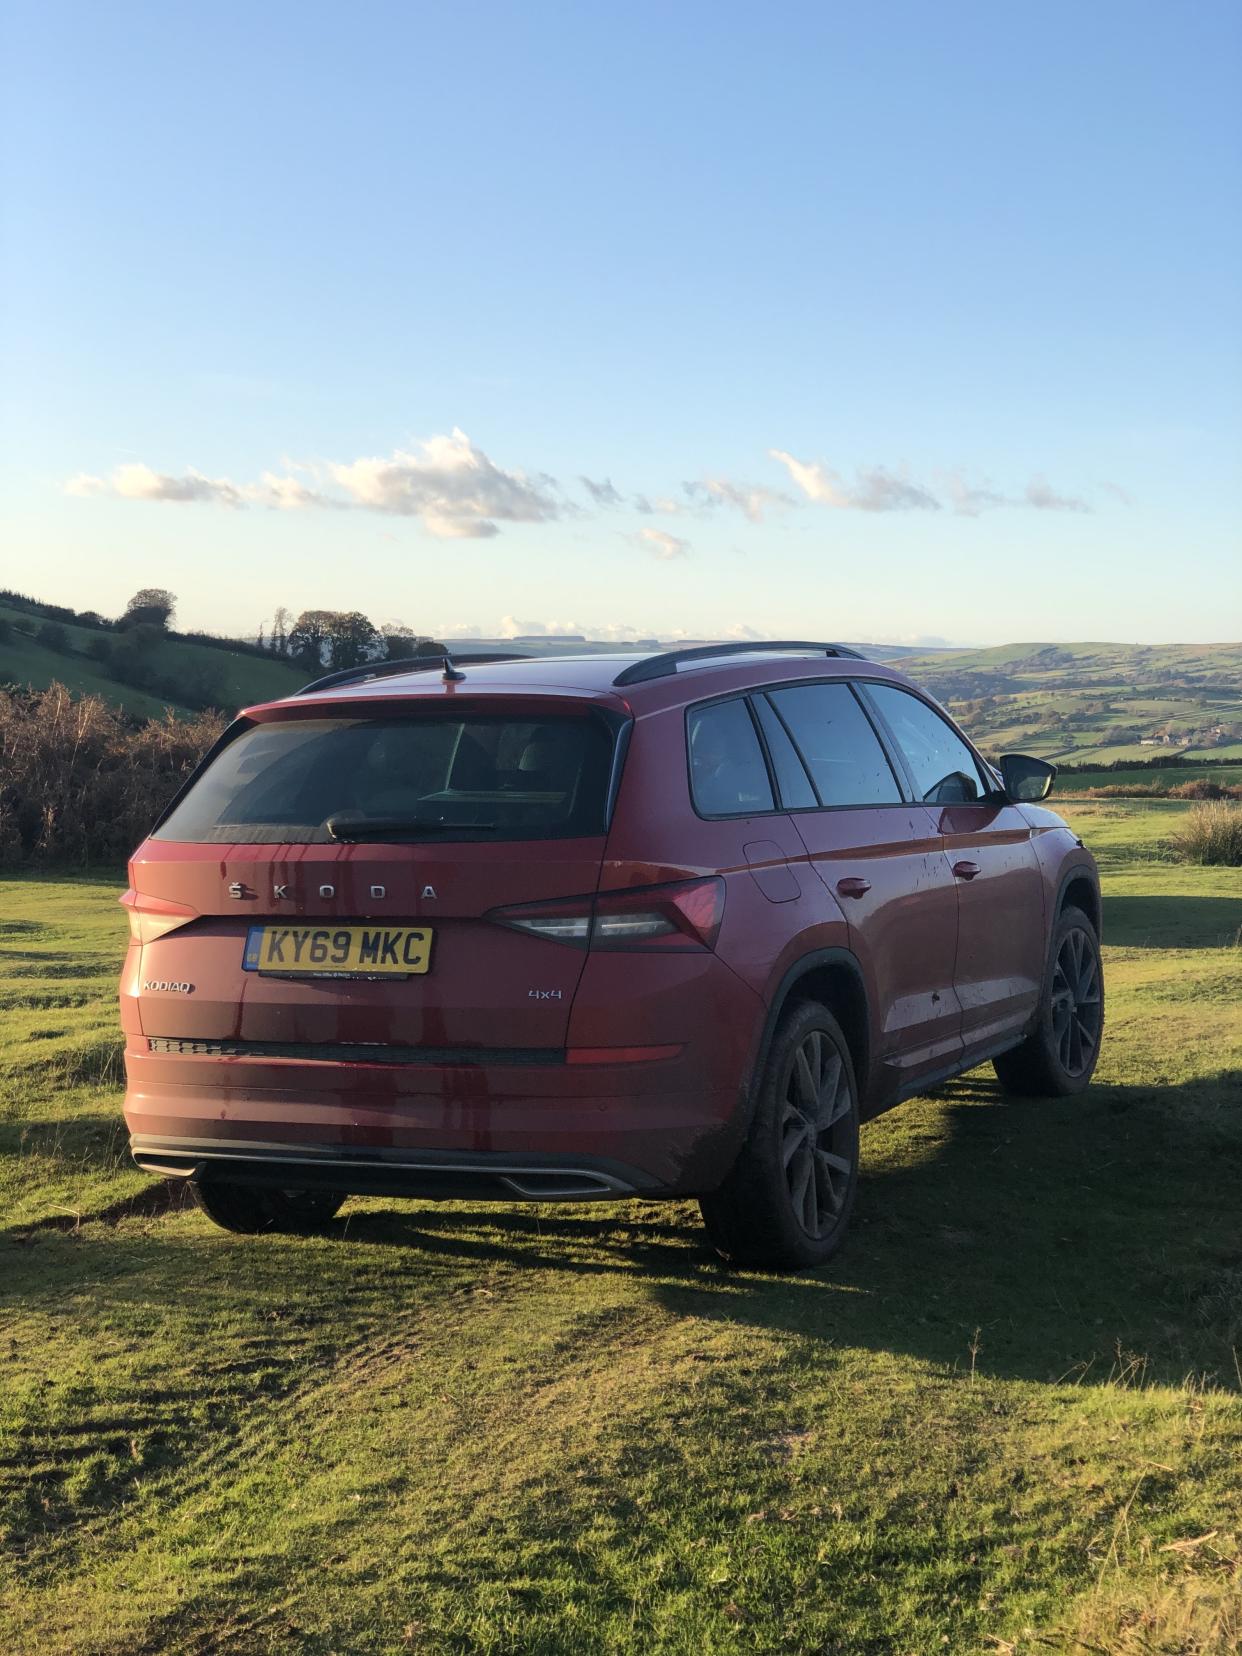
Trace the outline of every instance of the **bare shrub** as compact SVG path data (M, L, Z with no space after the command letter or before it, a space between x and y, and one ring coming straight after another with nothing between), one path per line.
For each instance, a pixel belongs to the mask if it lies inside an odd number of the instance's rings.
M1173 786L1169 790L1169 797L1179 799L1206 800L1237 799L1242 798L1242 788L1219 783L1209 778L1198 778Z
M0 865L34 861L86 863L123 861L146 834L153 820L224 728L225 720L213 711L182 720L171 715L136 727L98 696L72 697L62 684L54 684L44 691L0 692Z

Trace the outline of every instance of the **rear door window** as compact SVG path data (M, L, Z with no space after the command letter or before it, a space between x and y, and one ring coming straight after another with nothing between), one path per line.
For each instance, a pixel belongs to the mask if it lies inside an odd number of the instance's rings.
M819 802L807 771L784 725L766 696L756 695L752 703L762 729L783 806L788 809L815 808Z
M870 683L865 688L887 724L913 775L916 797L928 803L949 804L977 801L982 792L979 768L968 745L938 712L913 694L893 685Z
M769 776L754 724L744 700L738 699L689 710L687 724L691 786L695 806L701 815L711 817L771 812L775 807Z
M843 683L818 683L794 686L768 692L768 697L797 747L811 777L820 803L825 806L893 805L902 801L901 789L873 727L850 687Z
M257 724L233 741L203 773L153 836L158 839L189 842L314 843L334 840L531 839L602 834L613 737L601 721L591 718L514 719L491 715L446 716L437 714L384 719L295 719Z

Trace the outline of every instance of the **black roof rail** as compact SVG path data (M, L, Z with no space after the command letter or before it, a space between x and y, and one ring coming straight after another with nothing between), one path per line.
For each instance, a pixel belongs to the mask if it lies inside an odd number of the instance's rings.
M618 687L673 675L682 664L728 656L772 652L818 653L830 657L865 659L860 652L841 645L823 642L782 640L778 641L750 641L697 646L660 653L633 663L621 671L612 682Z
M292 694L300 696L328 688L422 670L438 670L449 676L462 677L454 672L459 663L478 665L501 662L537 659L529 654L476 652L460 654L439 651L432 654L368 663L334 672L316 679L298 689Z

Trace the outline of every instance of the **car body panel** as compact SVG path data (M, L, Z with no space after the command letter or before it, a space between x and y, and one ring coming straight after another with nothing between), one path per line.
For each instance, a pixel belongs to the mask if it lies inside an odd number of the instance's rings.
M464 682L430 671L335 687L245 710L235 729L275 719L427 712L459 706L568 712L611 719L618 738L605 834L582 839L392 844L184 844L148 838L131 862L130 912L163 934L129 947L120 989L128 1078L126 1120L146 1166L177 1155L196 1177L235 1156L275 1177L280 1154L316 1162L316 1177L363 1189L359 1158L399 1170L467 1157L471 1167L601 1168L599 1191L567 1182L561 1194L703 1194L721 1183L746 1136L757 1076L776 1020L806 975L832 962L856 973L865 1007L864 1115L1022 1036L1032 1020L1057 901L1072 877L1099 886L1090 852L1045 807L896 805L764 811L710 819L697 814L689 787L685 711L697 702L814 677L909 682L883 664L755 651L619 688L613 681L633 653L470 666ZM706 877L724 882L724 907L710 947L688 937L669 950L581 947L515 930L495 910L568 898L591 901ZM240 970L246 932L252 923L320 920L412 923L433 929L431 971L395 980L274 978ZM952 865L964 858L981 864L975 880L961 881Z

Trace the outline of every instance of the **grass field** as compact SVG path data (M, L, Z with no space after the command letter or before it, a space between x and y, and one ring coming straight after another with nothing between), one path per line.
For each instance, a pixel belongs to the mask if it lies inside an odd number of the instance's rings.
M1225 1654L1242 1641L1242 874L1171 864L1159 848L1183 808L1105 802L1068 807L1105 873L1109 1025L1098 1083L1078 1102L1006 1103L984 1069L866 1128L855 1234L831 1268L786 1280L728 1272L709 1257L691 1206L513 1209L350 1201L329 1238L252 1240L223 1235L130 1167L122 1149L112 993L125 930L112 879L11 880L0 885L0 1650L54 1656L307 1652L800 1652L919 1656L935 1651Z
M1242 786L1242 765L1226 764L1202 765L1189 762L1183 764L1119 771L1100 769L1064 773L1056 782L1056 792L1062 796L1091 788L1113 786L1144 786L1173 787L1194 779L1208 779L1225 786Z
M53 650L30 635L40 626L40 618L0 603L0 619L11 624L8 638L0 643L0 680L45 689L53 682L62 683L76 695L95 693L137 717L161 717L169 706L184 711L177 703L115 681L87 653L92 641L102 636L114 644L125 637L68 624L62 626L70 651ZM288 661L221 649L173 636L154 643L143 657L152 674L171 683L191 681L196 674L205 674L217 688L222 711L232 712L241 706L288 695L307 681L307 674Z

